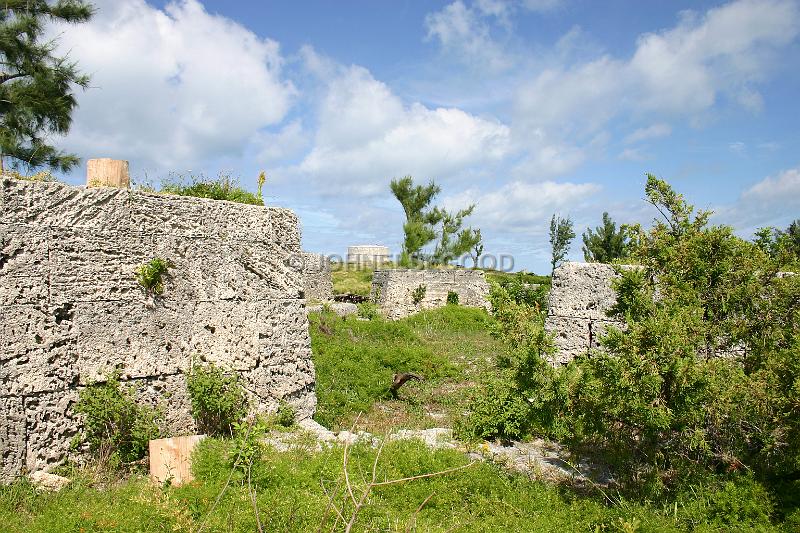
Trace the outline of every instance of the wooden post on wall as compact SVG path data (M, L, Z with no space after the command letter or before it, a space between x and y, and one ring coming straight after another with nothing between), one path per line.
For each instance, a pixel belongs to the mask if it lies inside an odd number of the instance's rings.
M100 158L87 160L87 178L86 185L89 187L106 187L129 188L130 184L129 169L128 161L124 160L118 160L107 158Z

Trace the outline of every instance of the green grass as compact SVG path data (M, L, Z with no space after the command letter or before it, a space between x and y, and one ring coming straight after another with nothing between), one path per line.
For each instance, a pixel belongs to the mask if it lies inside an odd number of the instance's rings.
M524 272L513 273L515 272L506 272L489 269L482 269L484 270L487 281L493 281L500 284L505 281L510 281L514 279L518 279L525 283L536 284L550 286L551 282L551 277L546 275L540 275Z
M481 463L444 475L374 488L357 516L354 531L556 532L571 531L732 531L778 531L756 514L739 522L730 522L730 512L713 498L703 498L704 515L697 514L695 501L664 510L619 500L607 501L599 491L581 496L563 489L507 473L490 464ZM57 494L38 493L25 481L0 489L0 523L6 532L97 531L143 532L148 531L197 531L202 523L207 531L256 532L257 524L245 475L237 470L215 508L214 503L225 486L233 459L230 441L206 439L195 453L194 469L197 479L183 488L157 487L140 476L97 489L82 478ZM330 496L344 517L349 520L355 509L344 487L341 447L315 453L301 448L280 453L266 446L252 466L250 479L264 531L318 531L344 531L341 520L333 530L337 512L328 507ZM454 451L430 451L417 442L399 442L387 444L377 464L377 481L392 480L460 467L469 463L464 454ZM355 497L359 498L370 477L376 450L355 445L347 468Z
M262 198L242 188L236 179L221 174L218 178L208 178L204 176L191 176L188 181L181 177L175 177L163 180L159 192L161 193L229 201L246 204L257 205L264 205Z
M463 407L469 389L481 373L487 371L502 346L489 335L487 328L488 315L482 310L456 306L447 306L393 322L377 318L370 321L361 321L350 316L345 321L333 315L310 314L312 347L317 376L317 390L318 404L315 419L324 425L337 429L350 427L356 415L362 413L359 428L382 431L390 426L417 427L447 426ZM394 372L414 372L424 376L424 382L409 381L400 391L400 400L390 399L388 389Z
M370 293L373 274L374 270L371 268L357 268L352 265L337 265L332 272L333 286L333 290L334 294L354 294L367 297Z

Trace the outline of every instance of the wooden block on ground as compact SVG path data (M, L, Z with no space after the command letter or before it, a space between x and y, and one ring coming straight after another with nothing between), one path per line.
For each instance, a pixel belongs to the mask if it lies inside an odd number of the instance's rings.
M192 435L188 436L152 440L149 442L150 474L152 480L160 484L169 480L173 486L179 486L192 480L191 469L191 454L197 444L203 439L206 435Z

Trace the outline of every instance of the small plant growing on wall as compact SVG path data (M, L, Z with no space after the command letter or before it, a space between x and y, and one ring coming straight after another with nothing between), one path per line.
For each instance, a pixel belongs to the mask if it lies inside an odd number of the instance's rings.
M275 415L275 420L278 425L288 428L294 425L296 418L296 412L292 405L283 400L281 400L277 411Z
M459 294L453 291L449 291L447 295L446 303L449 305L458 305L459 303Z
M187 390L191 401L192 413L200 433L230 436L234 425L240 421L246 415L248 406L247 397L236 375L226 375L223 370L213 365L195 365L186 376Z
M412 291L412 300L415 305L419 305L425 297L427 288L425 284L420 285Z
M148 406L139 405L135 402L133 389L122 385L119 380L119 373L115 372L104 382L90 384L79 392L79 399L75 406L74 411L84 416L82 440L89 443L90 450L101 458L109 460L110 464L118 466L122 463L129 463L142 458L147 451L148 441L159 437L160 433L157 423L158 411Z
M159 258L155 258L139 266L136 271L136 280L142 287L148 296L159 296L163 294L164 290L164 278L167 274L170 268L174 268L174 264L170 260Z

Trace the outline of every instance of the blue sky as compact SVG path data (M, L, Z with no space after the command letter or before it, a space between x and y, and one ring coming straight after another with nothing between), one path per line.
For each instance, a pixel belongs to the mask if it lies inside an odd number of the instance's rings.
M72 132L56 143L85 157L128 158L134 178L155 181L169 173L232 173L253 190L259 170L267 170L267 203L295 208L302 220L305 249L342 255L349 244L381 243L399 252L403 214L387 187L391 178L410 174L420 181L436 180L443 188L439 204L452 208L477 203L469 223L482 229L488 253L514 255L517 267L543 273L549 269L547 227L551 214L571 215L579 233L598 224L604 210L620 222L648 222L654 215L642 200L645 171L664 177L698 206L716 210L715 222L731 224L745 237L762 225L785 226L800 215L800 5L797 0L735 0L731 2L666 2L554 0L278 2L104 0L96 2L99 12L89 24L54 29L60 48L92 75L92 88L80 94ZM572 247L572 258L581 259L580 235ZM66 179L76 184L84 181L82 169Z

